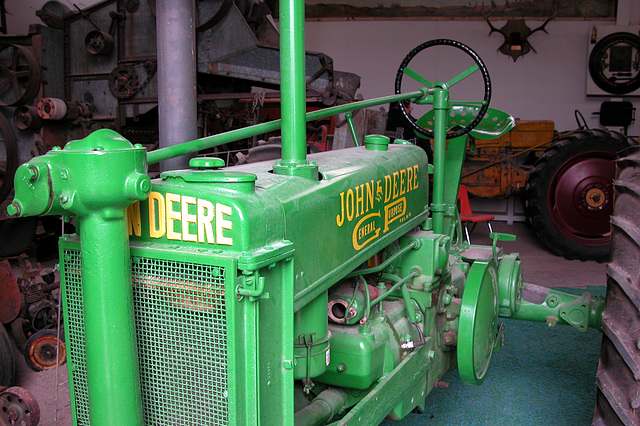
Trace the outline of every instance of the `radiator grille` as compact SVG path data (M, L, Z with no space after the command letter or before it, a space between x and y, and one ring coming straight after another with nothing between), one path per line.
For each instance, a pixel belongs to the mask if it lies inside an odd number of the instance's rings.
M184 424L224 425L228 423L227 400L227 353L226 320L224 300L224 267L133 256L132 261L132 275L134 299L134 308L140 367L142 399L146 425ZM76 368L73 372L73 385L78 425L89 424L84 341L80 252L69 250L64 253L71 361Z

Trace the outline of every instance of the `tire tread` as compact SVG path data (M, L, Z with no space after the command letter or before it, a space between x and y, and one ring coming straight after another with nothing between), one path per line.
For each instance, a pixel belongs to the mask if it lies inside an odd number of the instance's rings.
M602 322L603 339L596 381L598 388L593 424L618 425L640 425L640 151L633 149L628 155L617 162L618 169L617 178L614 184L616 196L612 226L612 259L607 268L607 294Z

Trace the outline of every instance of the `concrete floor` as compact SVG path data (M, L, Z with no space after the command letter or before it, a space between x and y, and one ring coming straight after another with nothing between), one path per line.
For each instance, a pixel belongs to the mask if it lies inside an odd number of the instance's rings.
M18 349L14 341L14 355L16 371L14 386L19 386L29 391L38 402L40 410L40 420L39 425L45 426L60 425L72 425L72 420L69 393L67 370L66 363L56 368L39 372L33 371L27 364L24 356ZM40 263L43 268L50 267L54 267L57 261ZM56 270L56 279L59 280L59 274Z
M504 222L493 222L493 231L515 234L518 239L514 242L500 242L506 253L519 252L523 262L525 282L551 287L573 287L602 286L606 285L605 270L605 265L594 262L572 261L557 257L549 253L524 224L520 223L509 225ZM23 387L32 393L40 405L41 416L40 425L44 426L59 425L72 425L68 388L67 368L66 364L55 370L51 370L40 372L34 372L27 366L22 354L15 348L15 357L17 361L17 371L15 385ZM480 223L471 237L473 244L490 244L487 227Z
M573 287L606 286L606 264L590 261L568 260L554 255L549 252L541 241L537 239L532 230L521 223L516 223L509 225L504 222L492 222L493 231L513 234L517 236L516 242L498 242L505 253L519 253L523 264L524 282L549 287ZM491 240L488 236L488 228L483 224L478 224L471 239L474 244L491 244Z

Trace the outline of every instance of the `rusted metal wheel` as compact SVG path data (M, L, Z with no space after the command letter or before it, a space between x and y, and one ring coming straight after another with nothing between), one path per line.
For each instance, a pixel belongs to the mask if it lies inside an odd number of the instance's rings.
M0 393L0 425L7 425L35 426L39 423L40 415L40 411L39 404L32 394L25 389L20 387L12 387L5 390Z
M42 330L35 333L28 340L25 347L25 359L30 368L36 371L40 371L55 368L57 360L59 365L65 364L66 356L66 347L62 332L57 336L58 330Z
M637 147L632 149L618 161L618 176L614 184L616 195L614 214L611 220L612 232L611 254L612 259L607 268L607 294L602 323L603 334L600 360L596 379L598 390L593 424L606 426L619 425L636 425L640 424L640 354L640 285L637 278L640 274L640 151Z
M118 66L112 70L109 76L109 88L111 93L118 99L128 99L134 96L139 91L139 77L135 70L132 66Z
M634 141L619 133L596 129L575 132L557 140L545 152L536 163L527 183L527 214L537 235L553 253L571 259L605 261L609 258L611 236L609 225L609 218L613 210L613 192L612 183L615 173L615 161L618 152L634 144Z
M15 106L27 104L34 99L40 89L41 81L41 71L39 63L35 56L28 48L16 44L6 43L0 43L0 106Z
M38 114L36 107L23 105L16 108L13 115L14 125L20 130L31 130L38 131L42 126L42 120Z
M85 37L85 50L89 53L93 55L108 56L112 51L114 46L114 42L113 38L109 33L97 30L91 30Z

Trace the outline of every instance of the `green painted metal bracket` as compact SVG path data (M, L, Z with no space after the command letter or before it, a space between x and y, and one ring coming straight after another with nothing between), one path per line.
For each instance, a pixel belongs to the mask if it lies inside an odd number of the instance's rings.
M239 296L237 300L240 302L244 296L248 296L250 301L255 301L261 298L269 299L269 294L264 292L265 286L265 278L260 276L256 273L250 275L238 277L238 283L235 290L237 296Z
M588 327L590 322L589 319L591 315L591 297L590 293L586 292L572 301L568 301L559 306L559 313L561 319L578 330L583 331ZM595 319L594 323L600 328L601 316L594 315ZM550 321L547 321L548 325L552 325Z
M280 261L289 259L293 257L295 250L292 242L288 241L282 241L261 248L250 253L243 253L238 260L238 269L245 271L256 271L264 267L267 267Z
M601 295L592 299L590 292L585 292L580 296L526 284L523 292L527 293L527 287L531 288L533 287L537 288L537 293L543 295L548 291L545 298L540 303L536 303L522 299L518 308L511 316L511 318L543 322L552 327L559 323L570 325L581 332L585 332L588 327L599 329L601 328L602 315L604 308L604 299Z
M345 425L368 425L377 424L382 421L389 412L398 404L408 396L413 384L423 380L426 386L426 373L432 365L435 355L434 351L429 349L431 338L427 338L427 343L412 352L392 371L380 379L378 384L355 406L339 421L331 424L332 426ZM426 394L426 389L419 397L424 398Z
M511 242L516 241L516 236L512 234L502 233L490 233L490 238L492 238L492 253L494 258L496 258L498 250L497 243L498 241L502 241Z
M359 139L358 139L354 124L352 119L353 115L351 112L345 114L345 118L348 124L352 138L356 147L360 146Z
M238 269L242 272L243 276L238 277L238 283L235 290L239 302L244 296L248 297L250 301L255 301L261 299L267 299L271 296L265 290L265 278L260 276L257 271L262 268L274 268L278 262L285 261L292 261L295 249L290 241L283 241L259 249L251 253L243 254L238 260Z

